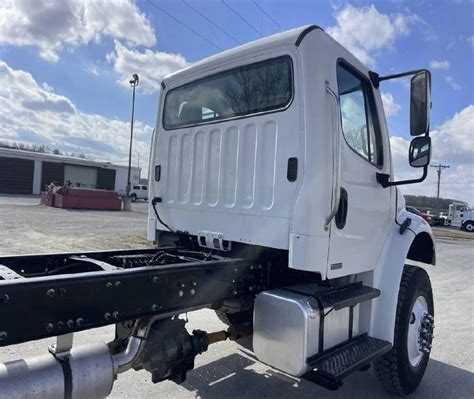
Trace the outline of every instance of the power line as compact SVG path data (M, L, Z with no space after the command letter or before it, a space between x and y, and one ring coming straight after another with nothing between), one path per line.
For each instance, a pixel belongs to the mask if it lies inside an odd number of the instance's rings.
M212 30L213 36L216 40L219 45L222 46L222 42L220 37L217 33L214 27L210 24L209 25L210 29Z
M282 27L267 11L254 0L251 1L256 5L254 6L256 6L280 29L280 31L282 31Z
M236 10L223 0L221 0L221 2L243 21L243 22L253 30L259 35L262 37L262 33L260 32L239 13Z
M223 50L223 48L206 37L202 34L197 31L164 9L157 5L157 4L150 0L147 1L154 7L160 11L165 14L176 22L185 27L199 37L215 47L220 50Z
M212 25L213 26L219 30L227 36L239 44L243 43L240 41L232 35L227 32L222 28L215 23L208 17L185 0L182 0L184 4L193 10Z

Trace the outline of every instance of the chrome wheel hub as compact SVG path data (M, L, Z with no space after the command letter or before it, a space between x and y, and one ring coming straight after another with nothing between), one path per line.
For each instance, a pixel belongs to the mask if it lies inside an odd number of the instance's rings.
M434 317L429 314L426 300L423 296L419 296L415 301L412 308L409 322L407 342L408 355L410 363L413 367L417 367L423 358L423 355L431 351L433 337L434 321Z

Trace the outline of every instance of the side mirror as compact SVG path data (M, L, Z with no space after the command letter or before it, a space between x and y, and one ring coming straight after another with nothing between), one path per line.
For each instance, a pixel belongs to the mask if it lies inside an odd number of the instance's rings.
M426 166L430 163L431 153L431 138L426 136L422 137L417 137L412 140L410 144L409 153L409 160L410 166L417 168Z
M412 136L418 136L429 132L430 113L431 103L431 76L429 71L423 70L412 77L411 81L410 102L410 132Z

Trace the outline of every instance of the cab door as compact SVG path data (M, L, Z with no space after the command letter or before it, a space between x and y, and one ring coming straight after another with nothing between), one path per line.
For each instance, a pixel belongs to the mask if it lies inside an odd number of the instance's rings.
M376 181L376 172L390 173L390 165L388 137L385 126L380 123L373 87L367 77L349 64L341 60L337 65L337 76L340 119L340 132L335 134L342 134L340 153L340 177L339 181L340 199L338 212L330 224L330 240L327 273L328 279L375 269L373 268L388 236L391 220L390 214L391 188L384 188Z
M454 216L452 220L451 225L455 227L461 227L463 223L464 219L465 207L463 204L455 204L454 207Z

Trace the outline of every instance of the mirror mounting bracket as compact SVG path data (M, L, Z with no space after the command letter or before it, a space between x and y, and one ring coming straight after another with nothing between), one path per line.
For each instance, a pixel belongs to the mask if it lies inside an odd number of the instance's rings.
M376 90L377 89L378 89L380 85L380 77L378 73L371 71L369 71L368 74L372 84Z
M424 181L427 176L428 172L428 166L424 166L423 169L423 174L420 178L416 179L412 179L397 181L389 181L390 177L390 175L388 174L376 172L376 179L378 183L382 185L383 188L393 186L410 184L419 183L423 181Z

